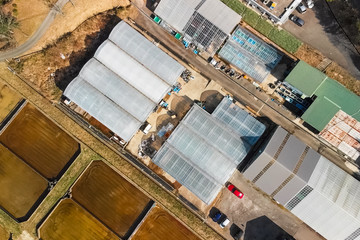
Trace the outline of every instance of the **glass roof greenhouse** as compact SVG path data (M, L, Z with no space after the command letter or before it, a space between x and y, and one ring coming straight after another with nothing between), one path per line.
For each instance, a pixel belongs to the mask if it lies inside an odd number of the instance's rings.
M228 98L224 98L212 116L195 104L175 130L153 159L153 162L163 169L192 192L204 202L210 204L216 196L222 187L230 177L237 166L246 156L252 146L262 134L266 127L234 104ZM244 112L250 120L243 124L235 124L244 120L241 114L234 114L234 113ZM255 141L248 142L245 140L247 136L256 137ZM247 123L252 124L258 127L247 126ZM256 128L258 131L248 131Z
M219 54L220 57L237 67L244 72L254 79L260 82L264 81L267 76L274 67L278 64L282 57L282 55L275 49L254 35L243 28L238 26L232 35L220 51Z
M185 68L165 53L150 42L147 39L124 22L120 22L112 31L109 38L97 50L94 57L88 61L78 75L69 85L65 90L64 95L74 102L80 107L91 115L124 140L129 141L162 98L171 88L175 83Z

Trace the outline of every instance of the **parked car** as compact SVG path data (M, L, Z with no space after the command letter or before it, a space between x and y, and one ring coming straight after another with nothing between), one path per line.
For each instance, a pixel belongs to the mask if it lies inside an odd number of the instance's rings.
M226 218L220 223L220 227L223 228L225 228L230 222L231 221L227 218Z
M212 219L214 222L218 222L222 216L222 214L219 210L218 214L217 212Z
M308 8L310 8L310 9L314 7L314 3L313 0L307 0L306 3Z
M236 196L241 199L243 198L244 194L239 190L232 184L229 184L227 188L228 188L229 192L230 191Z
M240 240L240 238L241 238L243 234L243 230L239 228L238 229L238 230L232 235L234 239L235 240Z
M290 15L290 20L294 22L296 24L301 27L305 24L305 21L302 19L294 15Z
M301 2L300 3L296 8L297 11L302 14L306 12L307 9L305 5Z

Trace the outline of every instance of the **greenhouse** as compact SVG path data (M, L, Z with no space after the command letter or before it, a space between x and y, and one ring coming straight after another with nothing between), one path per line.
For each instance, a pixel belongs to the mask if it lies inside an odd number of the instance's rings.
M260 82L264 81L267 76L274 67L278 64L282 57L282 56L277 50L266 43L254 35L243 28L238 26L232 35L219 52L219 56L223 59L227 61L246 73L255 80Z
M231 102L228 98L224 98L218 108L222 108L224 115L217 114L217 117L208 113L195 104L183 120L160 149L153 159L153 162L162 168L179 182L196 195L200 199L207 204L211 203L227 180L229 179L236 168L246 156L255 142L249 143L242 138L247 136L238 133L251 133L247 130L243 131L238 128L252 129L252 126L238 125L234 124L230 126L220 119L225 119L221 116L228 116L233 123L241 121L241 119L234 120L241 115L233 114L227 114L226 105ZM266 127L253 118L256 121L247 121L250 123L261 126L264 131ZM227 110L243 111L237 106L232 106ZM258 131L260 137L263 132ZM217 108L215 111L220 112Z
M185 68L161 50L155 46L139 33L133 29L124 22L120 22L113 30L110 35L111 40L106 40L97 50L94 57L87 62L82 69L79 74L69 85L65 90L64 95L103 124L109 129L126 141L129 141L156 106L175 83ZM131 44L125 44L129 40ZM130 45L135 42L136 46Z

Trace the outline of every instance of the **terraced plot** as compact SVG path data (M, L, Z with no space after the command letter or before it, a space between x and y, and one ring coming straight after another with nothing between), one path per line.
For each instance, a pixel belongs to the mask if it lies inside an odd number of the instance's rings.
M33 106L29 104L26 104L3 132L0 136L0 142L37 171L43 176L49 179L57 178L66 165L76 154L79 148L79 144L65 132Z
M149 203L150 199L143 193L121 176L109 166L102 161L95 161L87 169L76 183L72 189L72 195L73 199L99 219L109 228L120 236L123 237L138 217Z
M153 239L162 240L175 240L179 239L194 240L200 240L200 238L198 237L181 223L166 211L158 206L154 206L151 210L145 220L134 235L129 239L134 240L155 240Z
M20 95L17 94L13 91L6 85L0 82L0 122L4 120L4 119L11 111L21 99L22 99Z
M9 150L0 143L0 192L1 190L0 199L0 207L4 209L12 215L13 217L18 218L24 217L29 211L39 198L45 191L48 185L48 181L37 173Z
M43 240L88 240L92 239L97 240L110 240L114 239L118 240L119 238L89 213L71 199L64 199L60 203L54 210L49 217L39 229L40 233L40 238Z

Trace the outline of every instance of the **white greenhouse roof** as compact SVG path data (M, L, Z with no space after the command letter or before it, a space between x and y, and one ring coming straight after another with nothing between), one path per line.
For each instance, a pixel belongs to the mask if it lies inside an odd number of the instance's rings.
M204 202L210 204L216 196L221 188L230 177L237 166L246 156L252 146L246 142L230 127L205 111L195 104L166 142L154 157L152 161L163 169L192 192Z
M127 24L117 24L110 34L109 39L129 55L136 59L139 62L154 73L156 75L167 82L168 84L173 85L175 84L178 78L185 69L184 67L175 60L149 41L144 41L144 37L140 34L137 31Z
M330 240L349 239L359 239L360 235L360 182L350 175L345 172L327 159L323 157L321 157L308 183L314 190L292 209L292 212L324 237Z
M126 141L129 141L163 97L170 89L185 68L178 63L173 59L151 43L147 39L124 22L120 22L114 29L110 36L117 44L107 39L98 49L95 54L94 58L90 59L84 66L77 77L72 81L66 89L64 95L74 102L116 134ZM127 41L137 44L135 46L124 43Z

